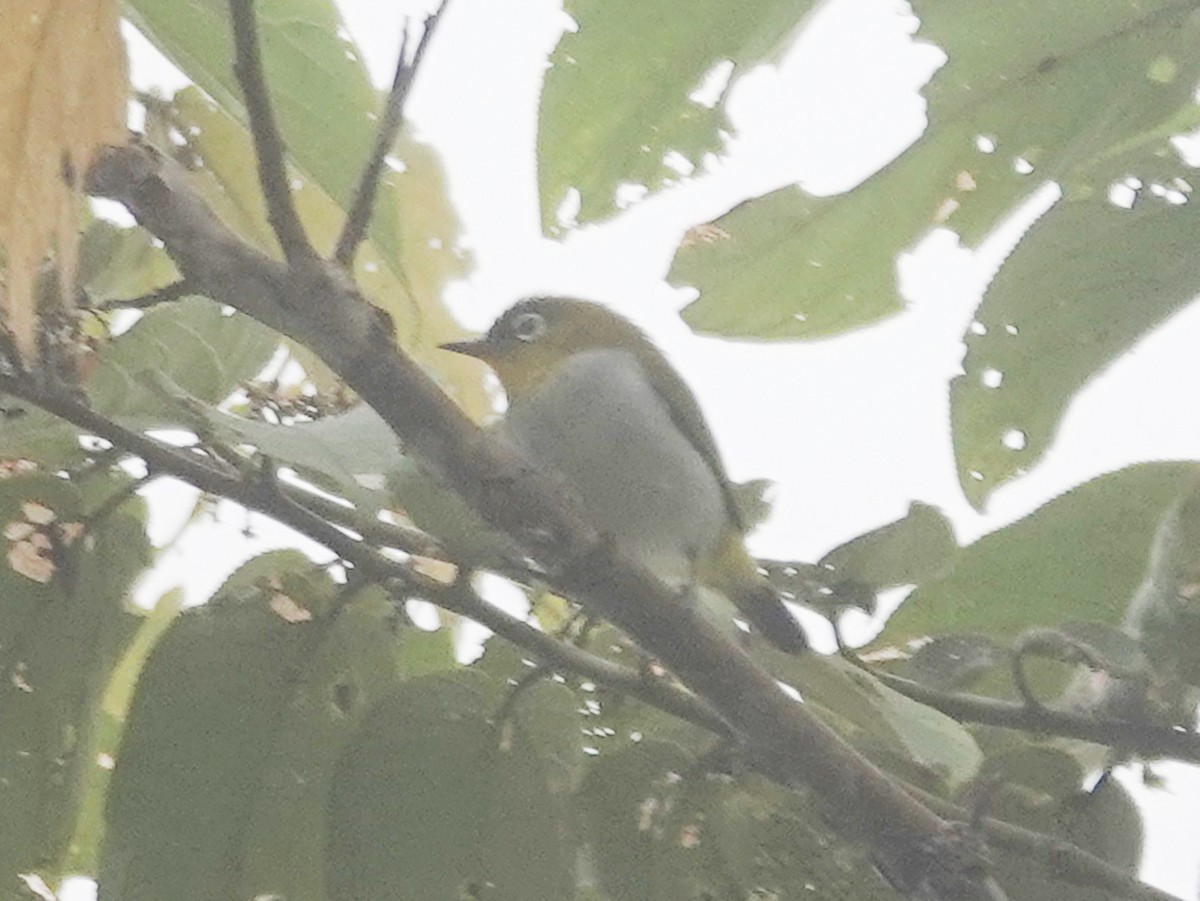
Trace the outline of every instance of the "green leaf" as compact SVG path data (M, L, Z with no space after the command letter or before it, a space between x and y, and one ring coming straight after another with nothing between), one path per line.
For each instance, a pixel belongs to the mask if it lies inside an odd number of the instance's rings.
M993 791L1003 796L1012 796L1020 803L1032 808L1078 795L1086 771L1073 756L1064 750L1046 745L1022 740L989 754L979 774L980 786L993 786Z
M923 23L919 35L946 49L950 59L924 91L930 105L930 135L948 125L956 127L967 139L960 148L960 170L949 160L939 179L944 188L957 187L945 221L974 246L1007 210L1033 187L1012 166L1018 157L1032 164L1040 178L1062 182L1067 195L1101 193L1113 176L1109 166L1114 155L1126 154L1148 158L1159 151L1167 137L1188 130L1198 119L1192 95L1200 64L1191 51L1200 30L1190 6L1164 0L1132 5L1071 0L1051 5L1003 4L975 8L946 0L919 0L913 7ZM995 140L995 152L976 152L976 134ZM959 178L959 170L970 175L969 183Z
M88 383L89 396L99 411L134 427L150 428L180 424L179 408L145 383L144 372L168 379L204 403L215 404L223 402L234 389L260 372L279 344L278 334L243 314L227 312L207 298L193 297L149 310L130 330L114 340L101 356L101 363Z
M357 594L341 611L295 681L292 697L273 740L273 751L264 765L247 827L241 897L285 897L294 901L324 901L326 880L325 853L327 803L337 764L371 708L392 690L411 666L409 652L397 641L398 623L393 603L380 588L372 586ZM456 666L445 642L440 669Z
M329 0L280 0L255 6L264 67L279 128L295 162L341 204L349 202L360 171L373 145L380 100L370 83L356 47L346 38L336 6ZM245 123L246 112L233 67L233 43L226 0L125 0L124 13L143 34L221 107ZM394 243L397 227L395 209L378 208L373 228Z
M850 193L817 199L791 187L745 202L711 224L690 231L680 248L668 280L700 288L700 297L683 315L695 330L737 337L818 338L871 322L902 309L894 278L895 258L930 229L942 225L958 230L967 244L975 245L1005 213L1037 187L1013 168L1018 159L1034 165L1040 179L1058 179L1069 194L1103 194L1113 176L1111 158L1121 153L1151 157L1170 135L1185 131L1197 118L1191 95L1200 64L1192 50L1197 36L1191 7L1162 0L1145 4L1096 4L1083 0L1037 6L1026 4L964 4L938 0L914 3L923 25L918 37L938 42L951 58L926 89L930 123L925 135L903 155ZM995 142L996 152L982 152L976 144L980 134Z
M942 691L966 688L984 673L1009 660L1009 654L985 636L969 634L952 634L939 636L917 648L898 669L900 674L920 684Z
M356 258L353 277L364 293L391 315L398 344L418 359L471 414L479 418L491 411L491 402L481 386L482 367L465 357L440 350L438 345L464 337L464 333L438 300L445 283L467 273L470 260L456 249L460 226L447 197L439 160L432 150L404 133L395 154L404 158L406 169L400 173L390 173L381 185L377 205L395 208L400 231L390 244L372 230ZM189 136L189 149L204 164L191 180L225 222L246 240L277 253L275 238L266 217L251 139L244 126L193 88L177 92L174 102L175 127ZM337 240L346 212L319 183L308 183L297 175L293 198L304 226L317 246L331 245ZM324 363L296 348L296 352L320 380L326 375Z
M1092 792L1079 791L1052 804L1034 794L999 793L991 807L992 816L1072 843L1130 874L1137 874L1143 843L1142 819L1136 805L1125 789L1115 779L1107 778ZM1051 897L1063 901L1125 901L1126 895L1107 892L1097 886L1075 886L1058 880L1052 884L1052 895L1048 893L1045 875L1035 867L1030 867L1027 856L1008 852L995 852L995 876L1014 901L1042 901Z
M698 864L699 855L684 847L685 832L695 811L685 801L687 789L680 776L693 766L693 757L675 744L648 741L618 753L600 756L575 801L592 851L593 863L600 887L616 901L633 901L652 897L664 901L688 901L716 888Z
M585 736L581 736L581 691L546 677L522 689L514 696L511 691L507 700L509 713L502 726L506 743L518 740L536 752L543 768L547 785L556 797L571 793L578 789L590 761L584 749Z
M875 646L901 646L934 634L977 632L997 641L1006 641L1034 626L1053 626L1074 620L1120 623L1143 572L1155 527L1163 512L1198 470L1193 463L1153 463L1134 466L1096 478L1053 500L1025 518L984 537L961 551L950 572L919 587L889 620Z
M435 631L429 632L416 628L408 628L402 631L399 636L397 654L401 677L410 679L428 675L452 668L457 664L455 653L455 632L444 625Z
M287 551L259 556L238 570L210 603L179 617L153 651L140 677L110 788L100 874L100 898L139 901L169 897L184 901L238 897L246 834L255 795L271 755L280 718L293 699L295 679L319 643L323 630L317 622L288 622L272 609L269 601L278 592L269 585L285 574L313 567L299 552Z
M69 467L84 460L88 453L81 447L77 430L62 420L40 409L0 394L0 460L31 460L50 470Z
M162 246L146 230L136 227L122 228L104 220L94 220L88 227L81 240L78 279L92 305L100 306L109 301L132 299L149 293L178 279L178 271Z
M875 684L875 706L882 718L902 744L908 760L923 770L935 775L940 785L951 792L964 785L976 776L983 761L983 756L977 744L965 727L941 712L906 697L882 684Z
M139 626L110 673L99 703L93 710L94 720L89 745L82 755L89 764L84 774L81 803L63 872L81 874L95 874L99 868L99 857L104 828L104 808L111 777L111 764L116 758L128 710L141 669L154 646L181 611L182 589L175 588L163 595L152 610L144 615Z
M1137 805L1124 786L1111 777L1104 780L1086 796L1077 797L1068 814L1067 831L1074 843L1130 874L1139 873L1144 838L1141 814Z
M834 834L819 809L801 793L786 790L750 773L732 777L707 772L703 764L672 744L648 742L599 759L576 801L586 831L592 872L597 883L615 901L652 898L663 901L694 901L699 898L793 898L812 897L866 901L890 901L896 897L859 849L850 848Z
M330 794L327 891L330 900L378 897L425 899L469 897L475 891L497 899L570 898L574 891L573 858L563 792L568 787L553 778L541 744L528 739L518 720L492 724L494 688L479 673L424 677L404 684L373 708L339 765ZM568 691L562 702L574 707ZM561 703L543 694L541 702Z
M556 211L571 187L581 192L580 222L594 221L615 212L615 191L621 183L635 183L657 190L674 172L662 162L668 152L677 152L696 164L707 151L718 151L723 143L721 132L730 128L721 101L710 109L688 98L714 66L729 60L737 71L746 71L769 56L813 5L809 0L750 0L736 5L714 0L692 0L682 16L658 4L627 0L592 3L570 0L565 9L578 26L564 35L552 55L542 92L539 115L538 156L543 228L548 234L556 231Z
M820 712L829 725L879 765L938 791L953 791L975 777L982 760L981 752L966 728L940 712L913 701L886 687L868 672L836 656L803 655L799 657L765 649L760 654L774 676L801 689L805 703Z
M1131 211L1114 206L1102 193L1057 205L1029 230L991 284L976 317L978 324L967 334L964 372L951 383L951 409L955 450L960 482L969 500L978 508L995 488L1034 465L1047 450L1070 399L1085 382L1127 350L1132 343L1193 299L1200 284L1200 261L1191 250L1200 239L1200 213L1195 202L1174 205L1153 196L1142 196Z
M341 35L339 14L330 0L284 0L256 7L267 79L277 119L296 169L293 195L303 222L318 250L332 250L361 171L373 146L382 101L368 81L356 47ZM399 343L435 374L469 412L479 418L491 408L481 383L482 368L466 358L435 349L442 343L463 338L465 333L439 301L443 286L470 270L470 257L458 248L460 225L449 200L440 161L432 149L403 131L390 157L398 163L388 167L381 179L366 242L356 258L355 279L367 296L392 315ZM193 175L193 182L232 228L261 247L277 253L275 238L267 224L240 92L233 75L226 0L126 0L131 20L205 92L188 89L175 95L176 128L205 167Z
M6 812L0 824L0 873L42 872L53 883L61 873L84 794L85 774L99 764L90 753L102 723L95 716L106 677L132 632L135 620L123 610L129 587L148 562L149 549L144 530L144 507L130 502L108 515L101 527L73 537L74 528L85 516L84 502L76 485L55 476L35 474L0 480L0 526L4 553L0 571L0 723L0 807ZM127 478L103 479L104 489L124 491Z
M950 566L958 548L951 523L936 507L913 501L906 517L860 536L832 550L821 559L820 565L829 569L833 578L851 579L864 583L877 591L903 585L918 584L943 572Z
M1165 680L1178 680L1193 687L1200 686L1200 591L1200 485L1199 481L1189 489L1163 518L1156 535L1145 580L1127 616L1126 625L1140 638L1142 647L1158 676Z
M576 705L580 715L575 727L581 731L587 752L599 759L644 742L670 743L688 751L705 746L714 740L711 732L686 720L653 707L623 692L585 679L582 683L567 682L577 688ZM605 622L592 622L586 629L586 649L591 653L618 664L643 671L652 671L651 662L646 653L615 627ZM491 640L483 662L488 664L488 655L503 648L501 643ZM535 609L545 607L544 599L540 599ZM515 679L523 675L517 668Z
M895 257L933 224L932 216L943 187L922 177L931 157L949 157L958 142L933 137L921 156L905 157L849 194L817 198L791 186L743 203L707 225L694 228L685 235L666 279L673 285L697 287L700 297L683 309L683 319L697 332L737 338L812 339L843 333L902 310L895 282Z
M866 583L852 578L840 578L838 574L825 566L797 561L786 561L758 558L756 561L761 571L780 596L788 600L793 600L820 613L831 621L836 621L843 612L852 609L861 610L869 616L875 613L877 605L876 589Z
M895 901L897 894L881 877L863 848L847 847L843 837L834 834L817 804L754 775L745 773L734 782L717 783L703 809L700 837L701 848L707 848L706 861L718 862L738 889L730 898L816 898L852 901Z
M241 418L209 408L197 408L209 425L212 436L225 443L251 445L278 465L293 467L304 477L373 511L385 505L385 477L403 461L395 434L369 406L361 404L348 411L309 422L279 424Z
M325 898L326 810L335 767L369 710L410 672L434 669L433 637L421 632L416 646L406 641L391 599L375 585L348 596L320 569L294 550L261 555L236 571L209 604L181 616L157 646L142 672L111 788L101 874L101 897L180 899L283 896L321 901ZM438 666L445 669L457 666L445 638Z

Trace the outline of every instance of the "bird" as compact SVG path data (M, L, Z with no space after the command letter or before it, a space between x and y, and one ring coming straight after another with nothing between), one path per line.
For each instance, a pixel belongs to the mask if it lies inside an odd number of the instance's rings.
M504 311L482 338L443 344L441 348L481 360L492 368L508 399L507 411L495 428L532 464L556 474L578 502L585 519L623 554L677 588L703 584L728 598L755 629L782 651L796 653L808 648L805 632L745 548L746 525L714 439L693 392L650 338L629 320L598 303L561 297L530 297Z

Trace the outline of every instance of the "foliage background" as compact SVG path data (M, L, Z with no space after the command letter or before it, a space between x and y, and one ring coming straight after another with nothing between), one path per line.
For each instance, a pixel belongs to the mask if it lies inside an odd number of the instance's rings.
M1027 475L1000 489L981 511L969 505L955 477L947 387L962 366L962 339L987 283L1022 232L1056 198L1053 189L1036 190L972 252L949 229L937 228L902 253L896 266L905 314L828 341L798 345L741 344L696 335L675 314L692 296L664 282L680 238L695 223L716 217L738 201L796 181L817 195L846 190L899 153L921 134L927 121L920 88L945 60L939 48L915 39L905 3L845 0L820 10L798 42L771 65L742 73L725 106L734 132L720 161L711 161L704 178L651 196L614 219L573 231L562 240L544 237L535 162L543 58L553 52L565 23L557 4L544 0L512 6L480 0L456 0L438 51L431 55L408 108L417 132L439 150L473 264L469 278L448 284L444 298L467 326L481 330L515 297L546 289L600 298L646 326L697 390L735 478L767 477L775 483L772 516L753 536L753 549L768 557L815 559L840 542L903 514L913 497L935 504L948 514L963 544L1020 518L1074 485L1141 460L1200 457L1200 427L1179 409L1181 386L1200 384L1200 308L1187 307L1092 379L1071 400L1050 453ZM1177 838L1200 786L1191 766L1159 764L1171 791L1144 790L1135 772L1124 780L1148 813L1144 871L1155 883L1181 893L1194 889L1200 854ZM343 0L339 5L377 85L389 80L395 34L404 15L432 4ZM848 636L864 639L878 627L853 611L846 615ZM148 66L140 77L170 84L170 76ZM215 585L215 574L202 573L196 595ZM150 595L170 579L153 579Z
M960 249L951 233L937 230L899 261L905 315L815 345L741 346L694 335L673 315L690 297L662 281L685 229L723 213L734 201L798 180L817 193L846 188L889 159L921 131L923 106L915 90L938 62L938 51L909 41L912 24L891 4L852 0L831 6L775 69L751 73L739 82L725 109L739 136L710 179L652 197L617 220L574 232L562 243L545 239L532 152L537 143L537 89L544 57L557 42L562 20L552 4L526 4L517 12L501 4L456 0L441 43L423 74L424 91L418 90L410 111L418 133L443 152L449 186L475 267L464 280L450 283L446 296L468 324L480 327L517 295L548 289L602 298L647 325L674 358L704 401L735 477L768 476L778 483L774 516L755 538L755 549L768 556L815 559L840 542L902 515L913 497L938 505L952 518L963 543L1019 517L1090 477L1142 460L1200 457L1200 432L1180 404L1183 384L1197 384L1200 362L1189 350L1200 336L1200 316L1191 308L1146 337L1073 400L1052 452L1032 474L999 491L983 514L970 507L956 481L946 388L961 364L962 341L986 281L1025 223L1050 197L1034 197L1032 210L992 237L974 255ZM356 37L386 71L399 29L382 21L408 7L346 3ZM1197 862L1153 840L1150 845L1180 869L1170 874L1150 857L1146 865L1158 883L1192 891ZM185 581L194 600L208 593L204 582L169 558L140 592L157 598L165 582ZM217 556L198 537L187 553ZM1165 766L1174 789L1188 777ZM225 520L235 533L243 520L226 510ZM225 575L205 564L208 585ZM446 696L473 703L454 685ZM219 121L205 119L206 135L217 132ZM192 113L212 116L198 103Z

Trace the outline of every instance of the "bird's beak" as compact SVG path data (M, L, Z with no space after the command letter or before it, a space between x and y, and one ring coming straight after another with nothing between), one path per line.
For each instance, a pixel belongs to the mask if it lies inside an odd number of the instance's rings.
M490 346L486 339L482 338L473 340L450 342L439 345L441 349L485 360L489 357Z

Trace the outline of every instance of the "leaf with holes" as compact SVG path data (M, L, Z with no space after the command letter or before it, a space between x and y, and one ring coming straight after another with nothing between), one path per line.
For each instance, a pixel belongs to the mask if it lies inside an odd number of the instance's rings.
M1061 203L1031 228L995 277L976 315L977 324L967 333L964 372L951 383L951 411L955 452L960 482L969 500L979 508L994 489L1033 466L1045 453L1073 394L1142 336L1193 299L1200 284L1200 262L1190 250L1200 238L1200 211L1195 203L1174 204L1146 195L1130 210L1120 209L1101 194ZM1163 415L1176 415L1164 397Z
M325 901L325 875L326 812L337 764L375 704L390 693L413 668L405 638L412 634L425 639L427 634L402 626L390 598L378 586L370 586L350 597L294 682L293 699L280 720L249 817L241 897L286 897L295 901ZM448 641L442 641L437 668L444 670L457 667ZM432 670L434 661L430 654L425 664Z
M918 36L939 43L951 58L926 89L930 123L925 135L898 159L847 194L815 198L791 186L746 202L710 224L691 230L678 250L669 281L699 287L700 298L684 310L684 318L698 331L738 337L817 338L866 324L902 309L894 278L895 258L931 229L943 225L958 230L968 244L975 245L1013 206L1036 189L1026 173L1060 181L1069 195L1103 194L1112 176L1111 158L1125 153L1152 159L1168 136L1185 131L1198 120L1191 93L1200 71L1200 59L1191 51L1200 29L1189 5L1160 0L1146 4L1096 4L1083 0L1052 4L971 4L927 0L913 4L923 23Z
M683 17L660 5L631 0L591 3L569 0L565 10L576 21L554 50L541 94L538 136L538 166L543 228L548 234L558 230L556 211L572 188L580 193L579 222L592 222L615 212L617 187L624 182L658 190L675 173L663 160L670 153L680 154L694 164L706 153L721 150L723 131L729 128L721 99L709 107L689 98L716 66L729 65L735 72L747 70L770 57L812 6L811 0L749 0L735 5L717 0L691 0Z

